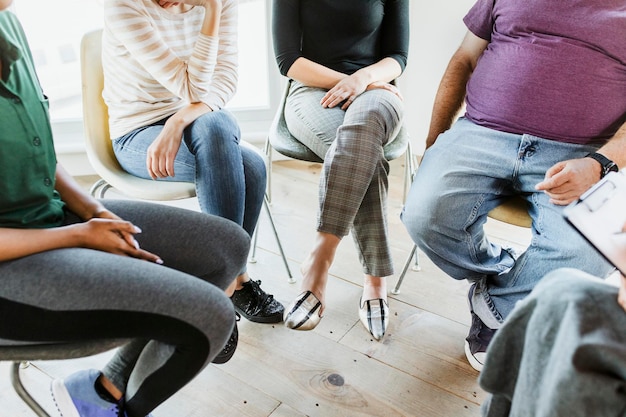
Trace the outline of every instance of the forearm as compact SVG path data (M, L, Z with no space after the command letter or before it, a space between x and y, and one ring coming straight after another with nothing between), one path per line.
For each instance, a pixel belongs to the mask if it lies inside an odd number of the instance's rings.
M177 125L176 130L182 133L182 131L192 123L199 117L206 113L213 111L204 103L197 102L199 103L192 103L187 105L178 111L174 114L168 119L167 124L172 125L172 126Z
M208 36L218 36L219 32L221 14L222 10L222 1L209 0L205 4L205 14L203 24L201 29L201 33Z
M620 169L626 168L626 122L621 127L616 133L608 142L597 151L617 164Z
M380 61L356 71L355 76L363 77L367 85L377 82L381 82L388 83L400 76L402 72L402 69L399 63L393 58L385 58Z
M80 235L74 226L70 226L61 227L46 229L24 229L0 228L0 262L20 258L29 255L49 250L72 247L76 247L80 245Z
M466 86L473 72L477 65L478 60L487 47L489 42L468 31L465 36L460 46L452 57L441 81L436 96L433 108L428 136L426 142L426 148L430 147L435 141L439 135L450 128L463 105L466 93Z
M55 189L59 192L61 198L66 204L69 210L83 220L88 220L105 210L104 206L96 199L87 193L59 163L56 170L56 185Z
M331 69L305 58L300 57L292 64L287 73L287 76L308 86L320 88L329 89L336 85L339 81L347 76L347 75Z
M439 135L451 127L462 107L464 102L466 91L466 85L471 75L472 70L467 64L457 60L452 60L448 66L439 86L435 99L432 112L428 135L426 141L426 148L430 147L435 141Z

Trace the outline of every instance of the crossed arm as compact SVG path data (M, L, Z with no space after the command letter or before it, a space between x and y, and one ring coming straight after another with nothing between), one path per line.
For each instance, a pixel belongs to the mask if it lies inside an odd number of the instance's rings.
M336 71L301 56L292 64L287 73L288 77L301 82L308 86L329 89L320 104L324 107L334 107L345 101L341 108L345 110L361 94L367 90L378 88L385 89L392 92L402 98L398 89L389 83L401 74L402 70L399 63L394 58L385 58L373 64L363 68L350 75Z

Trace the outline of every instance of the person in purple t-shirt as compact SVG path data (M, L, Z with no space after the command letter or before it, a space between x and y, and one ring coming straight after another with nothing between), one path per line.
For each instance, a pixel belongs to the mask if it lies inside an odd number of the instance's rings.
M626 165L626 13L623 0L582 0L574 3L552 0L478 0L464 18L468 31L445 71L435 100L425 153L402 214L402 220L412 238L429 258L452 278L471 281L469 297L472 323L464 348L470 364L480 371L491 338L517 302L525 297L545 274L560 267L571 267L599 276L606 276L613 268L563 220L562 210L608 172ZM489 211L514 194L527 201L532 223L531 245L519 256L488 239L483 228ZM465 115L453 122L465 102Z

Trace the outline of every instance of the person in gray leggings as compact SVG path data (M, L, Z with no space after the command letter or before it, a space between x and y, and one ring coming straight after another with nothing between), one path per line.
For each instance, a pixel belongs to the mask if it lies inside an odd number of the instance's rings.
M581 270L570 268L561 268L551 272L537 284L528 297L518 303L490 344L484 367L479 377L479 384L488 394L481 408L483 417L509 417L520 416L549 417L626 416L626 279L621 275L619 288Z
M164 205L126 200L97 200L83 190L56 160L46 98L41 91L25 36L16 16L6 9L12 0L0 0L0 314L0 338L28 342L74 342L104 339L128 339L102 370L83 370L51 383L54 399L63 417L144 417L190 381L222 351L235 326L233 304L224 292L244 267L250 244L248 233L234 222L220 217Z
M75 247L59 248L0 262L0 310L15 319L0 322L0 338L27 341L73 341L124 338L133 339L130 343L120 348L102 371L84 371L52 384L59 411L76 408L80 416L106 416L119 414L93 414L90 410L99 399L96 395L101 383L112 391L110 403L106 390L101 392L105 400L99 407L112 410L124 410L128 416L144 416L181 388L220 353L234 326L233 305L224 292L245 262L248 249L248 236L233 222L201 213L154 204L129 201L105 201L106 207L131 223L118 221L124 227L140 226L142 230L136 239L143 250L160 254L163 264L89 248ZM68 213L62 227L42 230L0 229L0 257L11 251L7 246L7 237L34 233L62 235L63 231L84 229L95 236L107 234L104 218L83 222L72 213ZM71 244L70 237L58 242Z

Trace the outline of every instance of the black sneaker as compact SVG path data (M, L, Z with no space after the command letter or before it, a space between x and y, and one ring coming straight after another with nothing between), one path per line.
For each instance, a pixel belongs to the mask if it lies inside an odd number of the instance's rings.
M232 332L230 337L220 353L214 358L212 362L216 364L222 364L227 362L231 359L234 354L237 347L238 341L238 332L237 323L240 319L240 315L237 313L235 313L235 319L236 321Z
M476 284L473 284L470 288L468 295L469 304L472 321L468 335L465 340L465 345L464 347L466 356L471 366L476 370L480 372L482 370L486 356L487 348L497 330L487 327L478 316L474 313L471 301Z
M262 323L280 323L283 319L284 307L281 303L274 299L273 295L265 293L260 287L261 281L256 281L250 280L242 284L243 288L235 291L231 298L236 311L250 321Z

